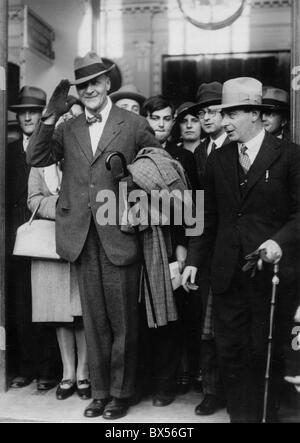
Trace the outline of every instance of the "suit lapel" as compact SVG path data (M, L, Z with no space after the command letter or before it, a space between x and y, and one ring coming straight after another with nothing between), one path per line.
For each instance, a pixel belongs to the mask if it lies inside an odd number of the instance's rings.
M93 163L98 159L100 155L104 152L117 135L121 132L120 125L124 120L123 117L119 111L119 110L114 104L110 113L104 128L103 133L98 145L97 150L93 159Z
M279 140L269 134L266 134L263 143L257 156L249 172L248 177L248 182L247 189L244 196L244 200L248 196L251 191L263 174L265 174L274 162L281 154L281 144Z
M239 186L238 167L238 148L237 143L232 143L224 148L219 149L217 153L221 153L218 156L224 171L226 177L233 192L234 197L237 199L238 203L241 198Z
M90 164L93 160L93 153L92 149L90 136L89 129L88 125L86 121L85 114L82 114L75 120L73 126L72 125L72 130L79 144L79 145L83 152Z

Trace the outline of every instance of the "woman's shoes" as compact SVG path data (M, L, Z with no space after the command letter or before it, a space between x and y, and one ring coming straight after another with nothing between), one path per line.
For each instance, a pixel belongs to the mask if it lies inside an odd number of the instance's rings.
M91 399L91 385L89 380L85 379L86 380L79 380L77 383L77 393L79 397L83 400L86 400Z
M76 383L72 380L62 380L58 387L56 391L56 398L59 400L64 400L72 396L74 393L76 389ZM66 388L61 386L67 386Z

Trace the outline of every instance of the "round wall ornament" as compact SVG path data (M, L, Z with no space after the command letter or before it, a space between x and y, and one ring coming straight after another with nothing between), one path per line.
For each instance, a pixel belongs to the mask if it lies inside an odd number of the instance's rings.
M229 26L241 16L247 3L247 0L177 0L180 10L187 21L199 28L206 30L217 30Z

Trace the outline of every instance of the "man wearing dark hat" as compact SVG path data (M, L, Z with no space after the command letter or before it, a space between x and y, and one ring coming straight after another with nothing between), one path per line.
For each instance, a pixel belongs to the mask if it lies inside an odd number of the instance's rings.
M212 325L212 295L210 289L209 279L202 276L201 283L199 289L201 295L202 307L202 324L200 361L201 363L203 400L195 409L196 415L205 416L211 415L224 406L224 395L219 372L214 333ZM194 153L197 169L199 185L199 189L204 189L204 177L206 165L208 157L213 151L222 147L229 143L229 140L222 124L222 117L220 111L212 108L212 106L221 104L222 98L222 84L218 82L200 84L197 94L197 99L198 103L192 108L192 112L196 112L200 121L202 129L208 136L199 144Z
M196 109L197 109L203 131L207 134L207 137L194 152L196 160L200 189L203 189L204 185L203 181L206 163L208 157L211 152L227 144L229 140L225 131L222 125L222 117L220 111L210 108L212 106L221 104L222 96L222 84L218 82L213 82L209 84L205 83L200 86L197 93L197 102Z
M31 296L31 261L27 259L18 259L11 257L8 269L8 293L9 335L11 339L11 348L15 351L12 360L16 360L13 365L17 375L10 384L12 388L21 388L27 386L34 378L38 378L38 390L47 390L53 388L56 384L54 377L54 365L56 346L55 331L43 325L32 325ZM39 123L43 110L46 105L46 95L44 91L36 87L24 86L19 93L19 100L17 104L13 105L8 109L17 114L17 118L22 132L22 138L8 145L7 162L7 231L8 253L12 254L17 228L29 220L31 214L27 206L27 188L30 169L26 162L26 152L30 137Z
M141 108L146 99L143 95L139 93L139 92L135 86L130 84L131 85L126 85L122 87L117 91L111 94L110 95L111 101L121 108L135 113L140 115Z
M272 87L263 87L263 103L266 107L263 112L262 117L264 123L265 129L276 137L280 139L285 139L289 140L289 115L290 111L289 94L285 91L281 89Z
M298 146L278 139L266 133L261 119L262 103L262 84L253 78L238 78L224 83L222 101L223 125L231 141L228 145L212 153L208 158L205 176L205 228L202 236L190 239L187 264L183 277L183 285L188 291L188 282L194 283L198 269L200 279L209 264L209 275L213 293L213 309L217 348L220 361L222 377L227 392L228 410L233 423L261 422L263 416L264 394L264 380L266 368L272 288L273 265L280 262L280 280L273 350L272 373L270 384L267 421L277 421L279 389L283 375L282 357L283 339L288 338L291 320L297 306L294 287L297 267L295 259L299 245L300 199L300 151Z
M47 166L64 159L64 171L60 197L57 206L56 224L57 252L63 259L75 263L77 267L85 330L87 342L93 401L85 410L85 417L97 417L102 415L106 419L116 419L126 415L129 405L129 398L134 395L138 336L137 321L140 263L136 237L124 234L117 224L105 224L100 215L102 206L106 201L100 191L107 196L107 192L119 199L118 183L122 173L121 163L117 157L111 162L112 172L107 170L105 162L109 154L115 151L121 152L130 164L140 149L146 147L160 147L145 119L115 106L108 96L111 84L109 74L113 67L107 67L96 53L89 53L85 56L75 58L75 84L80 99L86 108L84 114L60 125L55 131L55 121L67 111L66 100L70 85L69 81L63 80L55 90L43 119L32 138L27 153L29 163L37 167Z

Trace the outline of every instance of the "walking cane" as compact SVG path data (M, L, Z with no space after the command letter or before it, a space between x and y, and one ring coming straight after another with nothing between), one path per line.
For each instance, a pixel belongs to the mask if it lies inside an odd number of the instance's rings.
M273 277L272 282L272 295L270 317L270 324L268 342L268 350L266 370L265 379L264 404L263 415L263 419L262 423L267 423L268 404L269 394L269 390L271 370L271 366L273 346L274 321L275 316L277 293L277 288L280 282L278 274L279 274L279 265L278 263L274 265Z
M150 280L147 268L146 263L143 247L143 245L140 233L138 226L134 227L138 243L139 248L141 252L142 265L146 282L147 290L148 288L150 306L153 320L155 329L158 328L156 315L154 305L153 297L150 282ZM106 159L105 163L107 170L111 171L111 161L113 157L119 157L122 163L123 176L128 178L129 174L127 167L126 160L124 156L121 152L115 151L109 155Z

